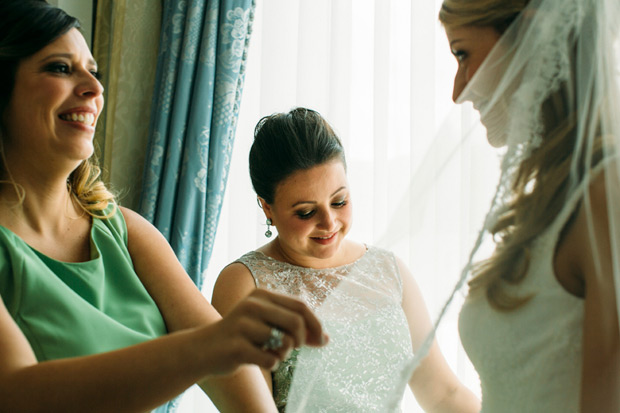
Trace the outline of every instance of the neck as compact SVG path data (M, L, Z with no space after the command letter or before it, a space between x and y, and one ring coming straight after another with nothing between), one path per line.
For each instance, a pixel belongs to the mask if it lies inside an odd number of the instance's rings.
M318 269L338 267L349 263L358 258L357 253L354 249L352 244L346 240L343 241L338 251L330 257L326 258L319 258L311 256L301 256L285 249L277 236L273 241L261 248L262 252L275 259L291 264L302 267Z
M66 180L46 181L39 182L35 181L22 180L18 182L12 183L5 181L0 186L0 209L2 213L0 219L2 225L17 232L21 232L25 229L42 234L51 234L65 229L68 222L82 217L83 212L73 200L67 187Z

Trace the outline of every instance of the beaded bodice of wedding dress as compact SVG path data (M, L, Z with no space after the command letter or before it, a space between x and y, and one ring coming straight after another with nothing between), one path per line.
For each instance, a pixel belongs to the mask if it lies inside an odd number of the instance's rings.
M536 239L532 246L528 273L520 285L506 290L518 295L527 296L533 293L533 298L521 308L508 312L500 312L491 308L486 297L467 298L460 313L459 330L463 346L480 376L482 395L482 412L523 413L563 413L578 412L581 380L582 346L582 333L584 313L584 300L568 293L559 283L554 275L553 260L555 249L560 233L583 195L583 191L576 191L563 210L545 232Z
M387 412L386 406L395 404L391 399L401 400L405 385L399 373L406 368L406 364L412 357L412 345L406 318L402 308L402 283L393 253L374 247L369 247L364 255L355 262L337 268L317 269L305 268L278 261L254 250L237 260L249 268L258 287L294 295L302 299L317 313L330 337L330 344L320 349L306 348L294 351L290 358L281 363L273 374L274 396L279 411L345 412ZM289 392L292 384L297 390L294 397L303 399L289 402ZM392 411L400 411L397 402Z

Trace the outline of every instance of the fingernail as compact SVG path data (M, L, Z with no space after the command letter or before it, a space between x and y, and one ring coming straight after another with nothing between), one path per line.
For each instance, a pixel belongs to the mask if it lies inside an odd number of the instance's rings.
M324 332L321 336L321 343L319 344L323 345L327 344L329 340L329 336L325 333Z

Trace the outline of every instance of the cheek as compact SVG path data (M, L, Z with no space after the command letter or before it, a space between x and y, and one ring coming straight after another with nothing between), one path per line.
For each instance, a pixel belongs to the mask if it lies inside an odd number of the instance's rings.
M467 71L466 78L467 82L469 82L478 70L482 63L483 59L478 61L473 61L470 65Z
M301 235L308 233L312 230L311 220L307 220L307 221L299 219L295 217L292 217L285 221L287 222L282 222L282 226L285 231L283 232L294 236ZM277 232L282 233L279 228Z
M104 106L104 99L103 95L100 95L96 100L96 105L98 109L99 113L100 113Z
M341 221L347 225L348 226L350 226L352 222L352 218L353 212L352 206L349 202L345 207L341 209L340 216Z

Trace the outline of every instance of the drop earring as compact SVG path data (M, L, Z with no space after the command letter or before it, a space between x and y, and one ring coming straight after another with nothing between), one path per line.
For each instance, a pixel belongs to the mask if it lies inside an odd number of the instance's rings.
M267 229L265 233L265 235L268 239L269 238L272 236L272 230L271 232L270 227L272 224L272 220L269 218L267 218L266 221Z

